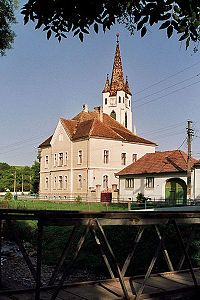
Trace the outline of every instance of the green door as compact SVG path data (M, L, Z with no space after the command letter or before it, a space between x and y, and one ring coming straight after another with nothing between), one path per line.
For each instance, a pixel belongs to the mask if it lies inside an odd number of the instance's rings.
M186 190L187 192L186 184L183 180L179 179L171 179L167 181L165 187L165 198L168 204L171 205L182 205L186 203Z

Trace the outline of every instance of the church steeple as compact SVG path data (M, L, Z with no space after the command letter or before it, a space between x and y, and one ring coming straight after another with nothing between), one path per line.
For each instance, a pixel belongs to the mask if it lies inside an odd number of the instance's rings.
M109 74L107 74L107 76L104 88L102 92L104 93L109 92L110 92L110 87L109 76L108 78Z
M128 80L128 76L126 76L125 89L126 94L128 94L132 96L132 94L130 90Z
M111 81L110 90L110 94L111 96L115 96L118 90L119 91L124 91L124 80L122 64L121 56L120 52L119 43L119 34L117 33L116 49L115 54L113 67Z
M109 81L108 74L106 81L103 91L103 112L109 115L125 127L131 131L132 131L132 111L131 106L132 108L131 92L129 86L128 80L127 76L125 82L123 73L122 62L120 51L119 42L119 34L117 34L116 48L112 73L111 79L110 83Z

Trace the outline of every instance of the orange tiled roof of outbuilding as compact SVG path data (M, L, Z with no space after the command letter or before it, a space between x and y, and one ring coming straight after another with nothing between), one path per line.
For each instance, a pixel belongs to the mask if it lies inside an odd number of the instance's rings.
M174 150L170 151L165 151L161 152L149 153L146 154L135 162L125 168L116 174L117 175L127 175L148 174L152 174L178 172L186 172L187 170L187 154L184 152L180 150ZM193 165L198 162L198 160L194 158L192 158L192 165Z

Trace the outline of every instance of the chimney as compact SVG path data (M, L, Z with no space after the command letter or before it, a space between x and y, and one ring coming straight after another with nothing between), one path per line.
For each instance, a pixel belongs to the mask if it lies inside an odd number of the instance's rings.
M83 106L83 111L87 113L88 113L88 106L89 105L85 104Z
M96 106L98 107L94 107L94 111L97 112L97 119L102 122L103 122L103 113L102 106Z

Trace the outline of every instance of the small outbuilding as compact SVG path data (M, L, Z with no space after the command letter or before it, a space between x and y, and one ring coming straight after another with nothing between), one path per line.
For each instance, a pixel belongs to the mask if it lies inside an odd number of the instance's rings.
M129 200L135 201L138 193L142 193L144 197L153 200L166 200L171 204L184 204L187 199L187 154L180 150L173 150L171 151L158 152L152 153L148 153L116 174L119 178L119 198ZM191 198L195 200L200 200L200 163L197 159L193 158L191 159L192 171L191 184L192 196Z

